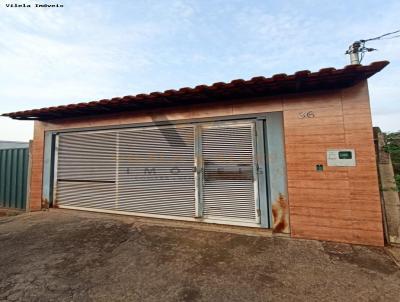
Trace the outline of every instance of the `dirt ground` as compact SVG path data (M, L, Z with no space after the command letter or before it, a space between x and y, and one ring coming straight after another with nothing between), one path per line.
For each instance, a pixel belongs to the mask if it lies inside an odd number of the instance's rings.
M165 225L151 225L148 220L129 217L62 210L24 214L12 217L0 217L0 301L248 301L400 301L400 271L385 249L282 238L253 236L202 230L169 223Z

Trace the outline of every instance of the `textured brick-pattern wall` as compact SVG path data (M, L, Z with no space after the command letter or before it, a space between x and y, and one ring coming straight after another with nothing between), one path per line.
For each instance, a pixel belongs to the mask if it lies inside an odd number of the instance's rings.
M30 210L39 210L41 206L44 134L45 130L102 126L152 122L166 120L178 120L280 111L284 111L284 124L291 234L294 237L377 245L383 245L383 237L381 214L368 92L366 82L341 91L296 95L264 99L237 101L212 106L208 104L176 109L119 114L79 119L60 120L52 122L35 122ZM354 148L356 152L357 167L346 167L326 167L326 152L327 148ZM299 119L299 113L313 111L314 118ZM316 172L315 164L323 164L325 168L323 172Z
M375 245L383 245L383 236L380 199L375 158L368 90L366 83L362 83L353 87L327 95L317 94L295 98L285 97L283 101L286 154L291 227L292 237L308 238ZM355 148L357 167L326 167L326 150L330 148ZM299 113L313 111L314 118L299 118ZM316 164L324 164L324 171L318 173L315 168Z
M36 211L42 209L42 178L43 162L44 140L44 129L42 123L35 121L34 126L34 133L32 146L31 171L30 189L29 196L29 206L31 211Z

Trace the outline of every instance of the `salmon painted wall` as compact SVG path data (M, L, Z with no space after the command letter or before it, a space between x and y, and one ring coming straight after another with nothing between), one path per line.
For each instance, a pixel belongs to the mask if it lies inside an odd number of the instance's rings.
M311 95L300 98L285 97L283 102L285 138L291 230L292 237L307 238L354 243L373 245L384 245L381 208L374 148L370 107L367 82L327 95ZM330 148L348 148L355 149L356 167L326 167L326 150ZM316 164L324 164L324 172L317 172L315 168ZM299 118L299 114L303 115L308 112L312 112L313 118Z
M49 130L124 125L128 124L216 117L282 111L284 116L284 129L288 186L288 196L285 201L290 217L290 228L292 237L376 245L383 245L383 234L380 201L372 132L371 116L367 83L363 82L353 87L332 92L325 92L228 102L211 106L207 104L160 110L134 112L90 117L59 120L48 122L35 121L32 157L32 172L30 198L30 208L33 212L46 206L42 199L44 133ZM326 167L326 152L327 148L355 148L357 163L357 167ZM325 169L322 173L315 170L315 164L323 164Z

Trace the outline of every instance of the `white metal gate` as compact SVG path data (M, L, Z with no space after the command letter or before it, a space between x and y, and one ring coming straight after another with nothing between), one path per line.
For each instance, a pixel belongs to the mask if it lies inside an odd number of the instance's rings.
M193 217L195 209L194 146L194 127L189 125L184 127L161 127L126 129L112 131L67 133L59 135L58 144L56 204L60 207L79 208L128 212L140 214L167 215L172 216Z
M193 126L180 127L154 128L146 129L142 128L120 131L118 140L119 144L118 161L117 208L121 211L174 216L193 217L195 213L194 142L194 130Z
M80 133L62 134L59 136L56 145L58 155L56 158L56 202L58 206L92 208L110 210L115 210L116 180L116 151L117 145L115 132L78 132Z
M208 221L231 224L256 225L260 223L259 214L256 159L255 123L250 121L208 124L131 128L101 131L88 131L59 134L56 142L55 185L55 203L58 207L110 212L147 216Z
M201 149L204 167L203 184L203 212L204 218L223 220L239 221L253 223L259 223L257 192L257 178L255 156L255 126L253 122L239 122L237 123L224 123L207 126L202 126L202 144Z

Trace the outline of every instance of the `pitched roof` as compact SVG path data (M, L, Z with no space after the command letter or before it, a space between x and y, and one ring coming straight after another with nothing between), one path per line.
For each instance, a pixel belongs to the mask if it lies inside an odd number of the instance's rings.
M109 113L173 106L189 105L199 103L216 102L229 99L239 99L257 97L264 97L283 94L314 91L349 87L370 77L384 68L390 62L386 61L380 61L365 65L348 65L341 69L329 68L324 68L315 73L307 70L298 71L291 75L282 74L276 74L268 78L262 77L255 77L249 80L237 79L228 83L218 82L211 85L200 85L193 88L185 87L178 90L167 90L163 92L154 92L147 94L140 94L88 102L15 112L2 114L14 119L27 120L46 120Z

